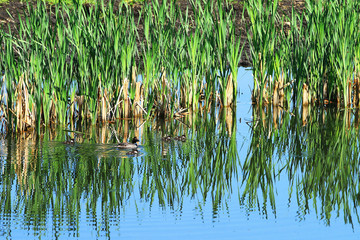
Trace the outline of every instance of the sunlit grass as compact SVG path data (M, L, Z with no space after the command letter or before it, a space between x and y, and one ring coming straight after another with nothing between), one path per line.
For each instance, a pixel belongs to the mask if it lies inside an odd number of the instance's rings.
M2 104L8 129L20 131L45 125L59 124L64 125L75 121L94 124L124 117L143 116L147 117L157 116L163 118L178 117L190 110L194 111L210 109L212 105L235 106L237 90L237 69L242 53L240 42L235 36L233 11L224 12L221 0L202 4L198 0L187 7L197 10L193 20L171 1L154 1L144 4L140 12L141 19L135 21L133 9L125 3L121 3L118 9L121 13L115 13L112 4L96 4L89 8L81 5L69 6L63 3L54 5L55 9L53 16L49 12L45 3L39 1L36 7L29 5L25 19L20 19L19 33L18 37L3 33L0 37L4 39L3 46L6 54L0 56L0 70L4 71L3 83L6 87ZM137 30L139 21L143 21L144 31L144 39L140 39ZM51 16L56 20L55 26L50 20Z
M278 1L269 1L265 4L258 0L251 0L246 3L246 9L250 17L251 25L248 37L251 47L251 53L253 61L254 81L253 102L261 105L269 103L282 106L292 103L296 104L325 106L330 104L342 107L359 107L359 71L358 67L360 30L355 27L360 20L357 10L359 6L359 1L327 1L319 0L313 1L309 0L305 1L305 9L301 15L293 8L291 16L280 18L277 11Z

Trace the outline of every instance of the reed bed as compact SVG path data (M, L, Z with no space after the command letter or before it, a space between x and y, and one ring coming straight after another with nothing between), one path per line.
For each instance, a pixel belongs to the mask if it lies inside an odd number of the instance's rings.
M251 46L251 53L253 61L254 77L253 102L257 104L272 104L278 106L287 106L292 102L296 105L314 105L325 106L330 104L340 107L359 107L359 75L360 31L357 26L360 21L358 11L360 3L354 0L348 1L341 1L305 0L305 10L300 14L293 8L291 16L280 16L277 10L278 1L269 1L251 0L246 3L246 8L249 15L251 24L249 28L248 38Z
M144 4L139 13L139 18L135 21L134 10L124 2L120 4L119 11L115 13L113 4L79 5L70 7L60 4L49 7L43 2L39 2L35 8L28 5L28 13L24 19L20 19L19 36L15 37L11 32L0 31L1 46L5 52L0 57L0 66L2 93L0 101L2 118L6 120L5 128L9 131L22 131L32 128L57 124L64 125L74 122L84 124L94 124L120 118L157 116L163 118L181 116L189 110L210 109L213 105L234 106L237 92L237 70L242 52L240 41L235 35L233 11L223 11L223 1L216 2L194 1L190 7L194 9L195 16L191 18L172 1L154 1ZM138 30L141 22L144 29L144 38L139 37Z

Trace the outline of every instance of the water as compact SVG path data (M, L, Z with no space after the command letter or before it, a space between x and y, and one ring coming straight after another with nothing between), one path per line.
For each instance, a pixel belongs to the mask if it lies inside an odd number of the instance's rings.
M360 197L359 176L359 138L356 112L336 111L329 109L316 110L312 109L307 117L307 123L303 124L302 110L291 109L292 113L284 111L277 120L270 114L266 114L264 119L260 119L261 112L251 108L249 88L252 84L251 72L240 68L239 75L241 87L234 118L227 118L218 112L208 115L164 122L125 121L96 128L82 129L83 134L77 134L75 145L67 145L62 142L74 133L61 130L46 131L39 137L23 135L1 139L0 156L0 235L2 239L218 239L359 239L359 219L358 214ZM118 136L137 136L141 139L140 156L128 157L125 151L117 149L113 128ZM162 142L161 137L168 134L179 135L185 133L188 138L186 142L173 141L169 143Z

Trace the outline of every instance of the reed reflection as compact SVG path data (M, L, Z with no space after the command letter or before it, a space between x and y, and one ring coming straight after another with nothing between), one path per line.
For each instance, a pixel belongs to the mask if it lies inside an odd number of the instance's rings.
M51 220L53 229L65 229L76 236L79 232L81 213L85 213L91 220L96 222L94 229L99 225L104 226L101 231L108 235L111 216L122 215L129 206L129 202L137 204L146 202L149 209L157 205L180 212L186 198L194 198L198 207L210 201L215 215L221 203L225 203L230 195L229 191L232 187L232 179L236 179L238 164L236 135L231 133L236 132L235 113L231 121L225 110L201 115L191 113L182 119L157 122L138 120L122 121L93 128L83 128L77 125L66 131L58 129L45 130L40 134L29 135L25 137L21 135L6 138L6 155L2 157L0 180L2 184L0 189L1 201L0 217L4 219L6 215L16 211L22 214L21 220L37 235L43 233ZM144 155L137 157L128 157L125 152L116 148L118 139L130 139L135 135L141 137L141 145L139 149ZM165 143L160 140L165 133L174 136L186 135L186 141L175 140ZM64 141L69 138L75 138L75 144L65 144ZM119 224L116 220L111 224Z
M341 111L326 108L320 109L309 108L295 109L291 112L283 111L276 116L270 117L271 110L269 105L264 109L254 108L253 113L254 118L251 142L246 160L242 167L245 189L241 198L241 203L256 206L261 203L260 199L262 194L264 206L269 200L272 210L276 213L275 197L276 187L276 181L285 175L289 180L289 201L295 193L301 219L310 212L313 207L319 218L324 219L328 225L332 215L343 215L345 223L354 224L354 220L360 222L357 210L359 205L359 133L357 120L359 112L348 109ZM274 108L272 113L279 113ZM261 194L257 193L261 189ZM262 114L265 110L266 114Z

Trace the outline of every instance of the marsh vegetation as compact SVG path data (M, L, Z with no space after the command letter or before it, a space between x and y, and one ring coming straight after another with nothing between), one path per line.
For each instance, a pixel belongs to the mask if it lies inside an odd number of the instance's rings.
M291 15L280 17L277 11L278 7L278 1L268 1L264 3L258 0L248 1L246 8L251 21L251 33L248 33L254 70L253 102L261 105L271 103L277 106L289 106L290 102L297 106L317 105L321 107L331 105L338 107L359 107L360 100L359 89L360 30L356 27L360 21L360 17L358 13L359 1L336 1L306 0L304 11L300 14L293 8Z
M0 55L2 127L10 131L19 131L57 124L64 126L73 122L94 124L121 118L141 116L158 116L162 118L179 117L191 111L206 111L216 106L234 108L239 85L237 77L238 66L243 53L244 42L241 37L247 35L253 67L254 83L252 100L255 105L271 104L288 108L290 104L307 106L315 104L319 106L357 107L360 103L359 70L359 30L356 26L359 21L358 2L307 0L302 11L292 10L291 14L280 15L278 9L279 1L250 0L244 3L243 19L248 19L247 32L236 33L237 15L231 3L220 1L191 1L186 11L172 1L158 1L144 2L139 12L126 3L120 3L115 12L113 3L57 5L49 6L40 0L36 6L29 4L25 17L20 18L16 34L12 34L11 29L0 30L0 43L4 54Z
M359 56L358 2L307 0L301 12L294 8L286 15L279 13L279 1L250 0L243 3L242 19L235 18L238 14L232 4L221 1L192 1L185 10L172 1L154 1L144 3L137 11L133 5L122 3L118 6L102 2L96 5L48 5L41 1L27 7L16 28L0 29L0 78L1 82L0 107L1 120L0 149L0 235L9 237L22 230L35 236L63 236L83 237L91 231L100 237L128 231L132 234L145 225L146 216L151 218L151 224L157 223L157 216L167 218L158 223L165 226L170 218L201 227L210 212L210 229L203 236L213 233L225 218L231 231L220 230L221 237L227 233L233 238L235 228L246 226L243 232L247 232L252 221L261 222L256 231L275 218L274 222L291 219L306 225L315 225L306 218L314 216L326 226L324 232L335 231L331 224L337 222L356 231L360 221L358 211L360 199L359 172ZM240 77L244 70L238 67L245 54L252 59L251 93L247 94L248 84ZM116 147L119 142L126 142L135 137L141 139L135 155ZM239 19L247 24L247 31L238 32ZM136 218L129 231L124 225ZM237 224L238 219L246 219L246 224ZM249 43L249 51L244 50Z
M38 128L43 125L64 125L75 122L94 124L117 119L140 116L177 117L189 111L205 111L217 105L226 106L234 106L237 92L237 74L241 51L240 39L235 38L234 21L231 12L224 11L221 1L203 4L197 1L191 7L198 9L190 22L188 14L180 11L177 5L170 1L154 2L144 5L136 23L131 6L124 4L119 5L119 11L116 15L111 4L103 5L68 7L64 5L57 5L49 9L42 1L34 8L29 4L29 14L20 22L18 38L10 33L1 32L1 41L5 54L1 55L0 63L2 86L1 104L3 117L7 129L21 131L31 128ZM144 40L139 43L137 30L141 21L144 30ZM50 21L50 16L54 17L54 21Z

